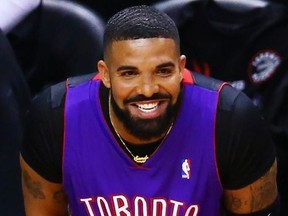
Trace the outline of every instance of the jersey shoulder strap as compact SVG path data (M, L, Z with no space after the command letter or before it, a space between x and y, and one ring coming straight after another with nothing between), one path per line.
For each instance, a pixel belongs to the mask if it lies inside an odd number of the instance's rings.
M229 84L223 81L210 77L208 77L196 72L191 72L194 80L195 85L196 85L212 90L216 91L220 91L224 85L229 85Z
M64 101L64 97L66 93L66 86L73 87L78 85L79 84L89 80L93 79L97 73L88 73L90 74L81 75L73 77L68 78L66 81L63 81L52 86L51 87L51 98L52 108L55 108L60 106Z
M79 76L71 77L66 80L66 85L70 86L68 87L73 87L78 85L79 84L89 80L93 79L97 73L91 73L87 74Z

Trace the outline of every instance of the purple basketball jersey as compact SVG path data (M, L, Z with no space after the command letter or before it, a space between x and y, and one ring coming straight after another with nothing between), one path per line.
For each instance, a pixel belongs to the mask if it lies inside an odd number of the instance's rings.
M113 136L104 118L98 95L101 81L93 80L84 83L76 87L68 88L67 92L65 114L65 134L63 162L63 180L64 188L68 196L69 206L73 216L80 216L84 215L93 216L221 216L221 199L223 192L219 178L217 169L215 151L215 122L218 97L219 92L202 88L192 84L184 83L184 100L172 130L160 146L143 165L137 165L126 153L117 142Z

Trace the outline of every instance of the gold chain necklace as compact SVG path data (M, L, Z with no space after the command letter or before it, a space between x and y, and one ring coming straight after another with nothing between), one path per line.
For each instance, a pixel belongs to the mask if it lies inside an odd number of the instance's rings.
M133 158L133 160L137 163L144 164L149 158L149 156L147 154L143 157L141 157L137 155L135 156L128 147L116 129L116 127L115 127L111 117L111 93L110 91L109 98L109 106L108 108L109 116L111 124L112 125L117 136L127 151ZM160 145L159 146L163 143L166 137L167 137L171 130L173 126L173 120L172 122L162 141ZM157 147L156 151L158 149Z

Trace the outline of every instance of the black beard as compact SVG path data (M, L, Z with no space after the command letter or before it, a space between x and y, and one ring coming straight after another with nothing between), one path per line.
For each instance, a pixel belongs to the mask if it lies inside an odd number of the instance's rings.
M171 102L169 103L165 113L158 117L154 119L143 119L131 116L130 112L126 110L122 110L116 103L111 93L111 104L115 114L120 121L121 121L128 132L132 135L144 141L148 141L153 138L157 138L159 137L168 131L175 118L177 112L180 105L180 95L177 100L174 106ZM123 103L126 104L129 102L134 102L152 99L167 98L171 99L171 95L158 94L154 94L152 97L148 98L141 96L135 97L124 101Z

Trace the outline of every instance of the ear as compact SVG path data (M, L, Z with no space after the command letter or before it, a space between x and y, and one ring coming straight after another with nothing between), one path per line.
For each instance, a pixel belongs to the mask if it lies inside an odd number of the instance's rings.
M105 86L105 87L110 88L111 86L109 72L109 70L106 64L103 60L101 60L97 63L98 71L100 74L101 79L102 81Z
M181 81L182 79L183 78L186 64L186 56L185 55L181 55L180 57L179 64L179 69L181 77Z

